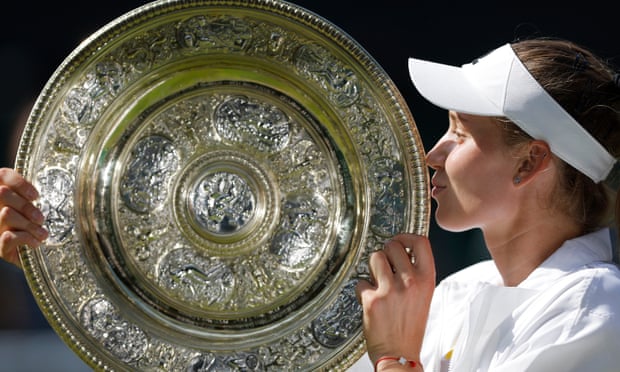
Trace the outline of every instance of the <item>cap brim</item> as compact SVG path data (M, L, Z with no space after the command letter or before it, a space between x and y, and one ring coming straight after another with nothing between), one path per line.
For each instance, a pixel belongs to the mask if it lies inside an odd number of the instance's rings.
M462 68L413 58L410 58L408 62L410 77L416 88L422 96L435 105L448 110L470 114L486 116L503 116L501 110L490 102L475 86L470 83Z

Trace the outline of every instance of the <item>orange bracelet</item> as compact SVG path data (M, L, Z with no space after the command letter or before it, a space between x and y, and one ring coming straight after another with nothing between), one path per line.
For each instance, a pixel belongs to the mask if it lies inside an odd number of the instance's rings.
M377 368L380 362L387 360L393 360L404 366L407 365L412 368L416 367L417 365L418 364L414 361L408 360L406 358L402 357L385 356L380 358L375 362L374 368L377 372Z

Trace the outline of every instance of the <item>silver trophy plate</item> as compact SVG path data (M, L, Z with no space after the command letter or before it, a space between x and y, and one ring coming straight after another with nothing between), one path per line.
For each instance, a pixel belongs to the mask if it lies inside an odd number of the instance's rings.
M403 231L426 234L429 214L428 181L421 141L404 100L384 71L357 43L328 21L298 6L274 0L204 1L155 1L122 16L89 37L58 68L39 97L26 126L19 149L17 168L38 187L50 237L39 249L20 249L25 274L41 309L60 337L95 370L186 371L243 371L342 370L353 364L364 352L361 312L354 290L358 278L368 277L367 257L389 237Z

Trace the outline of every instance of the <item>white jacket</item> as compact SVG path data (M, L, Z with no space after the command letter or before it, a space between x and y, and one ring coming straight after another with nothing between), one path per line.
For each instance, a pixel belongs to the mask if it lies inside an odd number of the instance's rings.
M566 242L533 272L517 287L504 287L493 261L486 261L467 268L443 280L435 291L421 357L425 371L490 371L494 372L513 371L543 372L556 371L620 372L620 270L612 262L612 248L608 228L596 232ZM443 358L452 348L453 354L448 367Z
M612 247L608 228L566 242L517 287L505 287L493 261L487 261L473 265L446 278L438 285L434 294L421 356L425 372L454 371L458 372L481 371L502 372L512 371L544 372L567 371L620 372L620 270L612 262ZM372 367L366 355L348 371L373 371ZM452 357L449 363L443 357L452 349Z

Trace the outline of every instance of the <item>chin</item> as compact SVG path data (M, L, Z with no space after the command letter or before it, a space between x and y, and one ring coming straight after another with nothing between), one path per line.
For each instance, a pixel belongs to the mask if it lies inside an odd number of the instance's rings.
M468 224L465 224L453 215L448 216L444 216L437 210L435 214L435 219L438 226L447 231L452 232L462 232L467 231L472 229L473 227Z

